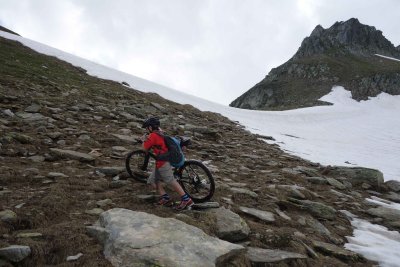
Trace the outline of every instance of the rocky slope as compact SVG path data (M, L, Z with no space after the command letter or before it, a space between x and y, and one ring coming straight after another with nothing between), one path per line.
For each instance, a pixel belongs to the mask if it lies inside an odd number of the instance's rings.
M351 91L354 99L359 100L365 100L370 96L375 96L382 92L396 95L400 94L400 66L399 62L383 59L374 55L379 54L390 57L400 58L400 50L383 36L381 31L377 30L373 27L361 24L356 18L343 22L337 22L329 28L325 29L319 25L314 29L309 37L305 38L297 52L289 61L274 69L260 82L229 105L235 107L253 109L273 110L278 109L288 109L325 104L318 99L329 92L334 85L340 85Z
M174 266L189 259L202 259L210 266L354 266L373 266L373 262L344 249L345 237L353 234L349 219L339 210L347 210L367 220L378 221L392 229L399 229L400 216L365 201L366 197L377 194L400 202L399 183L384 184L381 172L366 169L330 168L286 154L275 145L269 145L262 140L267 137L253 135L225 117L168 101L155 94L142 93L114 82L89 76L81 69L52 57L39 54L15 42L0 38L0 228L0 266L42 266L46 265L69 266L118 266L124 262L136 262L138 266ZM193 145L187 152L188 157L204 161L213 172L218 187L213 199L221 208L195 210L178 213L170 208L153 206L154 194L144 185L131 180L124 171L124 158L127 151L137 148L132 143L132 137L143 135L140 122L152 114L163 118L164 128L171 134L192 136ZM207 240L207 245L217 244L206 249L195 246ZM172 245L160 249L165 242ZM171 251L161 257L159 253ZM152 228L149 220L157 226Z

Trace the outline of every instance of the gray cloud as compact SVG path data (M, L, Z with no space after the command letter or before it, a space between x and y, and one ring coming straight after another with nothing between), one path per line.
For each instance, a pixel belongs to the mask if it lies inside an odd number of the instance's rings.
M383 31L384 35L397 46L400 42L397 14L400 9L400 1L392 0L355 0L351 1L345 0L288 0L284 1L262 0L243 1L239 0L133 0L108 1L104 0L66 0L62 1L44 0L0 0L0 20L4 26L26 37L149 80L208 99L227 104L261 80L271 69L285 62L295 53L304 37L308 36L316 25L320 24L324 27L330 27L334 22L356 17L364 24L372 25Z

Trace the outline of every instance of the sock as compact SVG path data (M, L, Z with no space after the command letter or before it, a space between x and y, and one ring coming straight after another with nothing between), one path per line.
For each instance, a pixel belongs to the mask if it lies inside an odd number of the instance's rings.
M182 201L188 201L190 198L188 194L186 192L181 198Z
M168 200L170 199L170 196L166 193L162 195L161 198Z

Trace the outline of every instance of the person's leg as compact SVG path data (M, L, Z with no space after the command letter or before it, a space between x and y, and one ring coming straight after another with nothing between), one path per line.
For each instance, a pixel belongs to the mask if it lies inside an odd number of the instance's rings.
M179 183L174 179L174 180L169 183L173 188L179 195L181 198L185 193L183 189Z
M159 195L159 199L157 203L159 205L167 205L171 204L171 200L169 196L164 189L160 180L160 173L158 169L154 169L150 176L149 177L147 183L149 184L155 189Z
M157 182L156 183L156 189L160 196L162 196L166 194L166 192L161 182L159 181Z
M186 208L190 208L194 203L192 199L190 197L183 189L179 183L174 178L171 165L167 162L159 169L159 171L161 176L164 181L165 182L172 186L175 191L179 194L181 198L181 202L180 203L175 209L182 210Z

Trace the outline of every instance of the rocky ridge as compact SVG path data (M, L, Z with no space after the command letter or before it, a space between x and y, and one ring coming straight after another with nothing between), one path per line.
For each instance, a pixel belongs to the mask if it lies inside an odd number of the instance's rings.
M382 32L370 26L361 24L358 20L354 18L344 22L337 22L329 28L325 29L319 25L313 30L310 36L305 38L295 55L287 62L276 68L272 69L264 79L235 100L230 105L237 108L275 110L288 109L326 104L317 99L330 92L332 86L337 85L343 86L352 92L352 97L356 100L365 100L382 92L394 95L400 94L400 63L375 56L377 54L400 59L399 49L383 36Z
M225 117L168 101L155 94L142 93L117 83L89 76L81 69L51 57L39 54L15 42L0 38L0 59L3 66L0 70L0 202L0 266L76 265L81 266L123 266L120 260L138 262L138 266L178 266L172 258L143 257L149 249L156 251L162 244L145 233L162 234L174 241L175 232L170 228L171 224L182 225L177 231L187 229L188 238L195 234L226 245L227 250L215 251L201 251L210 266L249 266L254 265L283 266L374 266L373 262L342 248L347 236L353 233L348 217L339 210L347 210L360 217L398 230L400 217L366 199L376 195L400 203L399 184L394 182L383 183L382 174L376 170L322 166L285 153L276 146L267 144L261 136L253 135ZM200 159L213 171L217 187L213 200L218 208L200 208L180 213L168 208L153 206L154 193L145 186L130 179L124 171L124 158L127 152L135 148L132 139L143 134L140 124L149 115L157 115L163 118L162 123L168 133L191 136L194 145L187 151L188 158ZM136 228L127 243L109 237L109 231L124 231L122 221ZM160 228L148 229L146 221L149 215ZM199 248L188 248L182 256L194 257ZM132 243L133 239L144 252L131 253ZM129 217L123 209L132 210L133 218ZM138 235L149 237L139 241Z

